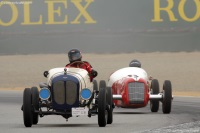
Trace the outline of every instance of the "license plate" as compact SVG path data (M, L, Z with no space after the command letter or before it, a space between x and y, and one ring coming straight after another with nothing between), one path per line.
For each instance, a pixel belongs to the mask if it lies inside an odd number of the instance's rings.
M72 116L83 116L88 115L88 108L72 108Z

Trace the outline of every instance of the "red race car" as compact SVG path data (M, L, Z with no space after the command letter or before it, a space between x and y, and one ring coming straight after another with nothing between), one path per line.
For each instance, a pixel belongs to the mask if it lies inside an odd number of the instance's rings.
M139 108L147 106L149 100L150 102L150 107L152 112L157 112L159 108L159 101L162 102L162 110L164 114L169 114L171 111L171 105L173 97L172 96L172 88L171 83L169 80L165 80L164 82L162 91L160 93L159 84L159 83L157 79L152 79L152 77L149 78L145 70L141 68L141 65L131 65L131 62L129 66L130 67L123 68L116 71L110 76L108 83L108 87L112 87L113 101L115 105L115 106L125 108Z

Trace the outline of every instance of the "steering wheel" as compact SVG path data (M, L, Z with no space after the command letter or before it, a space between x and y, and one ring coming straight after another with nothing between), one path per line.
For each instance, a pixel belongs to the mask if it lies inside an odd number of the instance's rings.
M80 67L84 65L84 67L85 65L87 69L88 65L87 65L82 61L76 61L72 63L68 66L70 67L74 64L77 63L80 63L80 65L78 64L77 67L78 68L82 68Z

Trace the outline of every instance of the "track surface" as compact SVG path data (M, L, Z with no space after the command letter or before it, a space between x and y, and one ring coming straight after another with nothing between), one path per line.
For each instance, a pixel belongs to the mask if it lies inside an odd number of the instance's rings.
M119 133L148 132L182 132L180 133L189 132L200 132L200 98L190 97L174 97L171 114L162 114L161 103L159 113L151 113L150 111L149 104L147 107L139 109L130 109L114 108L114 121L112 125L108 125L104 128L98 127L97 120L97 116L94 116L91 118L86 117L70 118L68 122L64 121L66 120L60 116L46 116L40 119L38 125L35 125L30 128L25 128L23 124L23 114L21 110L22 99L23 91L0 91L0 132L5 133L13 133L11 132L20 133L36 133L43 132L41 133L66 132L68 133L73 132L77 132L86 133L91 132L100 133L105 132L114 133L118 132Z

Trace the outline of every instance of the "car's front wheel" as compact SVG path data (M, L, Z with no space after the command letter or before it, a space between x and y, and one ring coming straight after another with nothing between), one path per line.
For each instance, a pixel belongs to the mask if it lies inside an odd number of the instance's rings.
M32 106L32 97L31 90L30 88L26 88L24 91L23 96L23 113L24 125L27 127L31 127L33 123L33 119Z
M163 86L163 100L162 109L164 114L169 114L171 111L172 95L172 89L171 82L169 80L165 80Z
M31 88L32 98L32 103L35 110L39 110L39 92L37 87L33 87ZM33 124L37 124L39 119L39 117L38 113L33 113Z
M100 91L98 97L98 121L99 127L105 127L107 123L107 117L106 102L106 89L104 88L100 88Z
M159 83L157 79L153 79L151 83L151 88L150 88L152 93L150 94L157 95L158 94L160 90L159 89ZM159 101L157 100L151 100L150 103L151 112L158 112L159 108Z
M112 92L112 88L110 87L108 87L106 88L107 92L106 96L107 100L107 103L109 106L108 110L107 108L108 112L108 115L107 124L112 124L113 120L113 101Z

